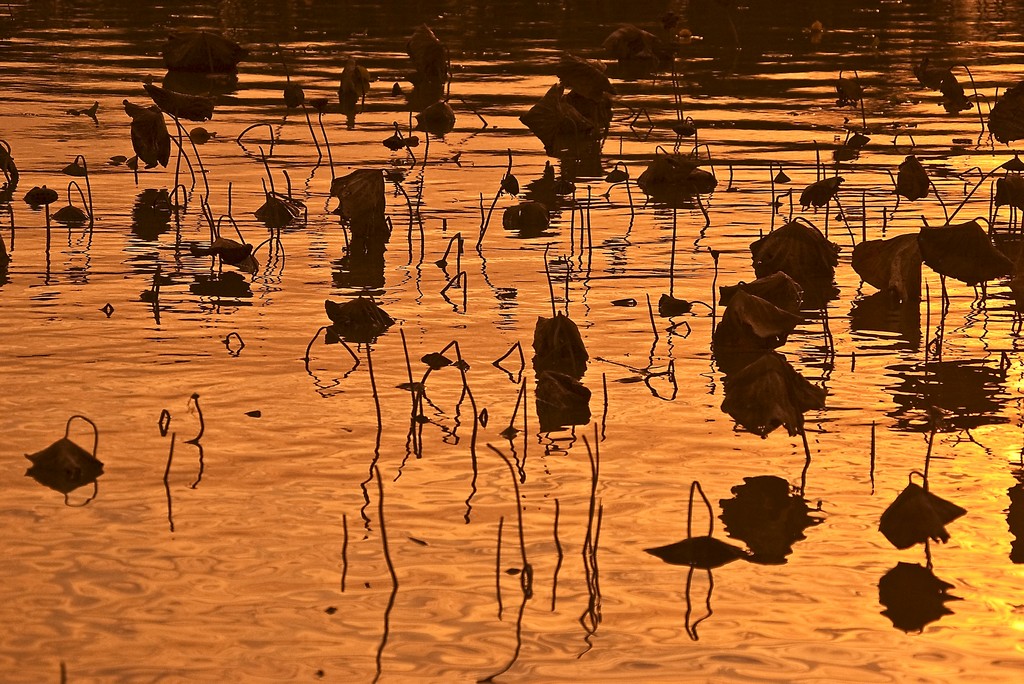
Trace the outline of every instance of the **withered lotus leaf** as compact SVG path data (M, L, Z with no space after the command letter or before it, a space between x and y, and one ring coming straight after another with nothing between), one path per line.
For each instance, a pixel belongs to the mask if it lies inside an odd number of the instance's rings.
M343 339L350 342L363 343L370 343L394 324L394 319L383 309L370 299L363 297L358 297L342 304L325 299L325 310L332 323L332 329Z
M863 95L863 89L857 80L846 78L839 78L835 84L835 89L837 96L836 104L839 106L858 106Z
M143 87L160 109L173 117L199 122L212 118L213 114L214 104L212 99L205 97L177 92L148 83L144 83Z
M912 302L920 300L921 290L921 272L922 258L916 234L906 234L889 239L864 241L855 246L852 256L852 266L864 281L881 290L894 292L900 302Z
M539 235L549 228L549 217L547 208L540 202L525 200L505 209L502 218L503 227L508 230L518 231L521 236L534 236Z
M660 317L670 317L690 313L692 309L692 302L674 297L667 294L662 294L658 303L658 312Z
M990 132L999 142L1007 143L1024 138L1024 80L1005 91L992 108L989 118L988 125Z
M799 284L784 272L779 271L767 276L761 277L749 283L741 282L735 285L719 287L720 301L722 305L728 306L736 292L741 290L747 293L761 298L773 304L780 309L795 314L799 314L803 292Z
M561 372L546 370L538 373L537 378L536 396L538 421L542 432L548 432L574 425L585 425L590 421L591 415L589 404L592 392L575 378Z
M445 135L453 130L456 120L455 112L446 101L437 101L416 115L416 129L440 137Z
M654 198L667 198L692 197L698 194L706 194L712 192L717 185L717 180L713 174L700 168L700 162L692 157L681 154L664 154L658 153L637 179L636 184L646 194Z
M601 61L582 58L568 53L563 53L560 57L556 70L556 74L563 85L591 100L597 101L601 99L602 93L614 94L616 91L606 74L607 68Z
M70 226L76 226L88 222L88 214L81 209L70 204L68 204L52 214L52 218L58 222Z
M802 191L800 198L800 204L804 209L810 206L817 207L822 207L829 203L838 191L839 187L844 180L840 175L834 177L826 178L809 185Z
M739 559L747 557L747 553L741 548L708 535L691 537L669 545L647 549L644 551L672 565L688 566L700 569L713 569L722 566Z
M452 360L442 354L436 352L432 352L425 355L420 360L432 370L438 370L453 364Z
M767 276L779 271L784 272L800 284L810 281L831 281L838 261L839 246L827 240L817 227L805 221L794 220L754 242L750 246L755 273L759 278Z
M65 436L39 452L25 455L32 463L26 474L42 484L61 493L66 494L84 485L93 483L103 472L103 463L87 451Z
M30 189L24 196L24 201L31 206L37 207L42 206L47 206L58 200L58 193L54 190L49 188L45 185L41 186L36 186Z
M660 42L656 35L630 24L626 24L612 32L604 41L602 46L608 54L620 62L637 61L657 61L656 53Z
M996 180L996 190L993 202L997 207L1006 206L1010 206L1019 209L1024 209L1024 177L1018 174L1010 174Z
M349 57L346 61L341 75L338 92L339 101L343 108L353 108L356 102L365 97L370 88L373 78L365 67L361 66L354 58Z
M127 114L131 117L131 142L138 159L142 160L147 168L154 168L157 164L166 167L170 156L171 140L160 108L155 105L148 107L138 106L124 99L123 105Z
M254 212L255 217L262 222L269 228L274 229L286 227L303 216L305 205L297 199L271 192L266 194L265 202Z
M896 194L912 201L922 198L928 195L930 188L929 178L923 164L913 155L909 155L899 166L896 183Z
M589 120L573 107L564 101L564 87L557 82L545 94L526 114L519 118L544 145L547 154L554 155L572 145L575 140L588 138L591 134L593 127Z
M166 67L170 70L206 73L226 73L235 71L239 62L246 56L246 51L235 42L220 35L207 32L178 32L170 35L163 49L163 55Z
M975 219L966 223L922 228L918 236L919 246L924 263L940 274L974 285L1013 273L1013 263L995 247L986 232Z
M535 353L533 361L534 368L538 373L545 370L557 371L578 379L585 373L589 357L577 325L567 316L559 312L552 318L538 317L534 333L533 346Z
M946 112L952 114L957 114L962 111L972 108L973 104L969 98L965 94L963 87L952 73L949 73L943 80L940 86L940 90L942 94L942 105Z
M427 25L420 25L414 32L406 45L407 53L412 60L416 71L416 81L426 84L440 84L445 82L448 70L447 61L447 51L444 45Z
M745 429L763 438L780 426L784 426L792 437L798 435L803 428L805 411L825 408L826 390L814 385L804 378L778 353L767 353L738 371L727 375L724 380L725 397L721 408Z
M745 483L731 488L733 498L720 500L722 510L721 519L729 536L744 542L751 551L750 562L765 564L784 564L788 555L792 553L794 543L805 538L804 530L811 526L821 523L822 519L811 515L811 510L804 499L793 492L788 482L778 476L767 475L743 478Z
M253 246L247 243L240 243L229 238L217 237L212 242L209 247L203 247L195 244L190 250L193 255L200 256L218 256L226 263L234 265L241 263L252 254Z
M930 57L925 56L918 64L913 67L913 72L918 81L924 86L933 90L940 90L944 80L952 75L949 67L942 67L930 65Z
M287 108L292 109L301 107L305 102L304 90L296 83L289 82L284 86L283 93L283 97Z
M905 549L919 543L923 543L930 539L939 542L947 542L950 536L944 526L966 514L966 509L941 498L913 482L909 482L905 488L881 515L879 526L879 531L898 549Z
M332 180L330 194L340 200L340 214L349 221L360 223L383 223L386 205L384 176L379 169L358 169L345 176Z
M769 350L784 344L788 336L803 319L797 314L783 309L762 298L738 289L732 296L719 324L716 328L713 339L716 347L720 345L734 347Z

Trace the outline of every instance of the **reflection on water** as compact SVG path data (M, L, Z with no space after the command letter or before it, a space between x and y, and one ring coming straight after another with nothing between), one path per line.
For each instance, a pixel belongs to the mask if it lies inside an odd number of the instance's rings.
M0 286L2 380L5 600L0 618L18 626L0 648L4 681L97 680L531 680L947 680L962 672L1015 682L1021 485L1005 463L1019 460L1022 371L1017 279L995 278L977 289L922 269L922 303L901 306L856 275L855 246L897 237L912 247L924 224L969 223L1003 273L1019 261L1003 169L1013 152L981 128L991 105L1018 79L1022 2L576 2L347 2L343 12L325 0L170 3L83 0L0 5ZM928 507L911 498L910 546L925 539L924 558L890 547L879 521L927 450L928 486L959 512L928 527ZM169 31L214 30L242 44L248 55L226 74L168 71L162 52ZM160 125L137 165L124 100L148 108L154 84L203 100L172 98L212 121ZM88 179L71 169L96 220L59 225L62 202L35 211L21 200L31 187L67 188L62 170L80 153L91 162ZM892 178L912 156L933 182L895 201ZM53 426L83 413L103 432L98 457L77 428L54 444ZM950 65L962 94L920 66ZM694 510L697 480L723 497Z

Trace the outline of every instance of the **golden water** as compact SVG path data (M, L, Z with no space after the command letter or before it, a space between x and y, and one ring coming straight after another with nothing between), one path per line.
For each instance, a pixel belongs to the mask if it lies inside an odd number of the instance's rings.
M999 166L1012 152L982 135L974 109L952 117L914 79L910 66L924 55L967 64L988 101L1018 79L1022 41L1019 2L899 2L751 3L735 12L740 51L714 3L469 1L436 3L218 2L157 4L82 0L0 6L0 136L12 145L22 182L0 227L13 259L0 290L0 487L5 495L0 511L0 681L58 681L62 662L69 681L465 681L501 673L497 681L897 681L1018 680L1024 667L1024 566L1012 563L1007 511L1018 488L1024 361L1012 300L1004 283L990 283L986 299L951 281L948 314L921 306L920 334L864 330L849 314L872 291L850 268L851 236L832 213L829 237L844 247L826 320L813 310L781 350L803 375L829 392L824 410L807 414L808 464L801 439L779 430L764 439L739 430L721 409L723 380L710 351L709 310L651 323L645 302L666 293L711 303L716 249L719 285L753 279L748 244L785 219L771 214L769 162L782 163L798 189L815 180L815 142L826 159L854 110L835 107L834 79L855 69L865 86L872 143L842 168L841 198L856 241L882 237L882 211L895 205L888 176L910 151L904 126L950 207L964 196L963 170ZM674 283L669 280L673 212L604 182L603 175L621 160L635 178L657 150L675 145L673 86L665 76L617 84L616 116L597 168L581 169L575 197L589 212L560 208L549 235L522 240L501 228L501 212L517 200L500 197L481 250L472 248L510 153L521 186L539 177L548 158L518 118L550 87L561 50L601 58L600 42L623 21L653 27L670 6L700 35L679 60L683 106L712 152L720 185L708 202L709 228L698 209L678 211ZM234 138L252 123L268 122L278 139L269 167L309 206L308 225L284 230L281 254L227 293L210 286L233 278L187 248L208 238L195 185L187 208L154 229L132 216L140 194L173 186L173 168L132 173L106 159L132 153L122 99L148 104L141 80L164 78L159 49L166 30L184 26L226 31L252 52L206 127L217 136L201 148L216 216L231 209L248 241L263 241L267 229L251 215L263 200L257 144L269 144L266 128L251 132L246 150ZM381 281L366 287L398 322L353 363L340 346L306 345L326 319L323 300L343 301L362 290L338 269L346 241L328 196L332 169L318 160L303 117L282 104L285 74L275 43L308 97L335 95L344 54L356 55L378 79L351 128L335 110L325 115L337 176L362 167L405 167L404 191L422 200L413 216L401 192L388 194L394 229ZM670 565L643 551L685 538L690 482L699 480L717 515L744 477L775 475L800 488L822 523L807 528L784 565L736 563L705 573ZM591 358L583 383L593 391L590 425L538 433L530 346L537 317L551 314L544 250L554 282L555 303L579 324ZM391 87L409 76L404 41L425 20L450 47L457 128L409 157L379 144L410 115ZM949 543L896 551L877 530L880 515L924 462L929 404L948 412L930 463L930 489L969 511L949 526ZM26 476L25 457L58 439L72 414L84 414L99 425L98 457L106 464L95 499L80 508ZM926 564L951 587L950 613L908 635L880 613L878 580L899 562ZM63 190L61 169L79 153L88 158L97 220L93 231L52 226L19 199L34 184ZM430 375L418 454L411 437L403 331L417 378L421 356L458 340L472 399L454 368ZM885 224L887 237L942 221L941 207L930 199L904 204ZM465 237L466 289L439 294L456 269L434 265L457 232ZM519 356L491 365L517 341L525 349L526 429L503 438L520 390ZM942 331L938 397L924 395L925 346ZM143 297L159 264L163 277L158 311ZM987 185L961 216L988 215ZM188 402L197 392L206 428L197 448L198 416ZM99 102L98 121L66 113ZM518 515L512 471L493 449L513 460L522 505ZM532 568L532 594L522 589L523 553ZM77 423L71 437L87 447L92 436ZM826 26L819 43L807 29L816 17ZM693 522L702 535L709 521L698 504ZM473 404L490 418L474 432ZM172 415L167 437L157 424L164 408ZM93 493L89 486L68 495L79 505ZM378 431L370 362L382 413ZM940 280L926 268L928 289L936 295ZM594 479L587 447L601 455ZM635 309L610 304L631 296Z

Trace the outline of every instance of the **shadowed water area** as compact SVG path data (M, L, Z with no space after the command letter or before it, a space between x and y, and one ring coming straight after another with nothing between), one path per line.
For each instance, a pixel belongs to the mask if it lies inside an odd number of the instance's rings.
M977 218L1013 263L1018 259L1019 210L994 205L995 182L1015 153L983 127L993 103L1021 77L1024 1L748 2L489 2L147 2L46 1L0 3L0 132L20 179L0 196L0 328L0 558L0 680L14 682L74 681L864 681L1018 681L1024 668L1024 468L1022 318L1007 272L976 288L923 266L921 301L896 305L852 269L853 245L943 225ZM749 246L802 216L840 248L833 278L804 285L790 331L753 355L726 353L735 340L719 287L756 279ZM553 156L520 119L556 84L563 52L605 61L614 91L607 133L595 143ZM171 148L167 167L128 169L134 148L124 102L149 107L143 81L213 98L213 119L200 123L210 140ZM249 52L232 75L169 74L160 55L168 32L208 29L236 40ZM387 244L360 237L360 223L338 215L331 181L361 169L383 169ZM637 182L652 160L682 154L718 179L712 192L649 196ZM415 90L406 43L425 22L447 50L450 84ZM626 22L653 33L676 54L622 65L601 44ZM953 68L972 106L953 114L913 73L924 57ZM370 296L394 322L370 332L345 326L325 300L343 304ZM923 163L933 183L924 199L896 201L893 176L909 154ZM543 318L576 324L587 357L547 357ZM374 77L364 100L342 112L338 84L350 56ZM444 136L410 130L410 119L443 94L456 118ZM224 237L259 248L241 268L210 254L212 221ZM801 190L837 174L845 179L828 205L800 210ZM283 227L268 227L260 210L271 190L295 211ZM283 90L289 80L327 108L286 108ZM51 219L70 197L95 220L66 225ZM548 225L514 224L529 199L546 204ZM29 206L24 193L44 184L60 195L46 210ZM837 105L839 76L863 89L863 104ZM693 38L672 39L661 20L671 10ZM671 317L658 312L663 294L693 304ZM802 408L763 417L783 394ZM419 145L393 150L381 143L398 132ZM80 154L87 160L89 187L75 169L61 173ZM917 541L913 520L939 520Z

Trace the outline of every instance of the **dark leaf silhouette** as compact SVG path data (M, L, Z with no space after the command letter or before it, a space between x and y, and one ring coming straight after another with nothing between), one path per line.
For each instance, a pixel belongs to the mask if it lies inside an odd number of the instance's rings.
M951 71L949 67L941 67L932 65L930 57L925 56L918 64L913 67L913 72L918 81L924 86L930 89L937 91L941 89L943 81L947 78L952 77Z
M222 73L235 71L239 62L246 56L246 51L233 41L220 35L207 32L178 32L170 35L163 51L166 69L172 70L205 73Z
M413 62L416 72L413 78L414 83L433 84L443 84L447 79L448 68L447 61L447 49L428 26L420 25L405 46L409 55Z
M960 224L922 228L918 237L920 250L924 263L940 274L974 285L1013 273L1013 263L993 246L989 236L976 220Z
M154 168L157 164L166 167L170 156L171 140L161 111L157 106L141 107L124 99L123 105L127 114L131 117L131 140L133 148L138 158L143 161L147 168Z
M721 409L732 417L745 429L763 438L780 426L784 426L792 437L799 434L804 422L803 414L807 411L824 408L826 394L825 390L812 384L804 378L778 353L767 353L724 379L725 397Z
M879 580L879 601L886 609L881 613L891 620L895 627L905 632L921 632L926 625L952 613L944 603L961 598L946 593L955 586L937 578L931 570L918 564L900 562Z
M760 278L780 271L790 276L805 289L820 282L831 282L838 259L839 246L827 240L818 228L806 221L794 220L754 242L750 246L755 274Z
M965 509L939 497L913 482L909 482L906 487L882 514L878 530L898 549L905 549L919 543L924 543L930 539L934 541L945 542L950 538L944 526L967 513Z
M367 69L359 64L354 58L348 57L346 61L340 79L338 91L339 102L343 111L349 112L354 111L356 103L362 101L368 92L373 78Z
M721 518L730 537L743 541L751 552L749 559L753 563L772 564L784 564L787 556L791 554L793 544L805 538L804 532L808 527L819 524L822 520L811 515L812 511L803 498L795 494L787 481L777 476L744 477L744 484L732 487L733 499L721 499L722 513Z
M585 373L589 357L577 326L570 318L559 312L552 318L538 317L534 333L533 346L535 353L533 361L534 368L538 373L544 370L551 370L560 372L578 379Z
M707 535L691 537L675 543L655 548L645 549L646 552L659 558L665 562L674 565L688 566L700 569L713 569L747 556L746 552L741 548L718 539Z
M663 293L659 299L658 306L659 317L670 317L690 313L692 309L692 302L674 297Z
M354 223L375 225L384 223L386 202L385 197L385 184L382 172L377 169L358 169L345 176L334 179L331 185L331 195L340 200L339 213L346 219Z
M536 390L537 414L541 432L549 432L573 425L585 425L590 421L591 415L589 404L592 392L575 378L556 371L546 370L538 373Z
M735 285L727 286L721 286L719 290L720 296L719 300L722 305L728 306L736 292L741 291L754 295L769 302L782 310L795 314L799 313L802 301L802 289L799 284L784 272L779 271L767 276L759 278L749 283L741 282Z
M325 310L332 323L332 328L343 339L349 342L364 343L372 342L395 322L383 309L370 299L363 297L358 297L343 304L339 304L330 300L325 300Z
M637 180L637 186L649 196L658 201L674 202L681 199L689 199L698 194L706 194L712 192L717 185L717 180L713 174L700 168L700 162L692 157L680 154L666 154L658 153Z
M852 257L852 266L862 279L880 290L893 293L899 302L915 302L921 299L921 270L922 258L918 243L918 236L914 234L906 234L885 240L872 240L859 243L854 249Z
M274 229L282 228L290 225L294 222L302 219L305 213L305 204L297 199L274 192L268 192L265 197L265 201L254 213L255 217L262 222L269 228Z
M524 200L505 209L502 218L503 227L508 230L518 231L520 237L537 237L542 235L549 227L548 209L539 202Z
M910 155L899 165L896 184L896 194L912 201L922 198L928 195L930 188L929 178L923 165L914 155Z
M810 206L817 207L822 207L829 203L836 195L840 186L844 179L838 176L823 179L807 186L802 192L800 198L800 205L805 209Z
M32 187L24 196L24 201L31 206L36 207L46 206L58 200L58 193L45 185Z
M564 88L561 84L554 84L545 94L526 114L519 118L544 145L546 154L554 156L563 151L573 149L582 142L593 138L596 134L594 125L572 105L565 101Z
M602 46L609 55L621 63L632 62L648 62L656 66L658 62L657 54L660 50L660 42L657 36L630 24L626 24L612 32L604 41Z
M732 296L720 323L713 332L713 349L719 366L726 372L732 372L751 362L764 353L784 344L789 334L803 320L799 315L782 309L759 297L738 290Z
M89 222L89 216L85 211L71 204L68 204L52 214L52 218L56 221L65 225L72 226L79 226Z
M437 352L433 352L425 355L420 360L432 370L438 370L453 364L452 360Z
M453 130L456 120L454 112L448 103L444 101L437 101L416 115L416 129L440 137L445 135Z
M295 109L301 107L305 104L305 98L304 91L300 85L289 81L283 88L283 97L286 107L290 109Z
M992 108L989 118L988 125L990 131L997 140L1005 144L1015 140L1024 139L1024 80L1006 90Z
M996 180L996 190L994 198L994 203L996 207L1009 206L1019 209L1024 209L1024 176L1017 174L1011 174Z
M214 103L210 98L177 92L148 83L144 83L143 87L160 109L171 116L177 118L200 122L211 119L213 115Z
M234 265L242 263L252 254L253 246L247 243L241 243L228 238L216 237L208 247L193 245L189 251L196 256L218 256L226 263Z
M607 69L603 63L597 60L586 59L564 52L560 57L556 74L564 86L576 92L593 101L601 101L603 93L614 94L615 90L606 73Z
M26 474L45 486L64 494L68 494L78 488L95 482L103 472L103 464L90 453L68 438L63 437L41 451L25 455L32 463Z

